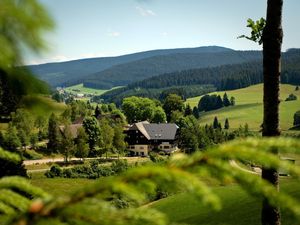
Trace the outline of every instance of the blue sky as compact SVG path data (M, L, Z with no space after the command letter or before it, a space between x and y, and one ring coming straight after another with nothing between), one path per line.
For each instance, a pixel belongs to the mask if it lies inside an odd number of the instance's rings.
M49 44L49 51L39 55L26 54L25 60L26 64L33 64L57 61L64 61L82 58L113 56L155 49L194 47L213 45L223 46L239 50L249 50L260 49L261 47L249 41L235 38L240 35L249 33L245 23L248 18L258 19L265 16L267 0L138 0L40 0L46 7L56 22L56 29L51 33L44 34ZM300 34L298 22L300 18L299 10L300 6L300 0L289 0L284 2L284 10L283 21L284 35L283 50L294 47L300 47Z

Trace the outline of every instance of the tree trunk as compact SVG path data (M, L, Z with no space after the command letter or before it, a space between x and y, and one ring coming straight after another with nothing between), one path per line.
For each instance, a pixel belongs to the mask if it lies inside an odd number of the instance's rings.
M266 25L263 34L263 59L264 81L264 108L263 131L263 136L268 137L280 136L279 121L279 96L281 65L281 47L283 34L282 29L282 10L283 0L268 0ZM266 198L263 200L262 217L261 219L262 225L281 225L279 207L272 206ZM279 189L279 183L278 172L274 169L263 168L262 173L262 178L270 182ZM273 154L279 154L276 149Z

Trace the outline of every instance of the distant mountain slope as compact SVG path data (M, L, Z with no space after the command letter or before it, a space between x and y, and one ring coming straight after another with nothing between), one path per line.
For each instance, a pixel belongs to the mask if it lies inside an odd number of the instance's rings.
M37 77L45 81L52 86L69 86L83 82L86 76L105 70L113 66L156 56L160 56L165 55L183 53L207 53L230 52L234 50L222 47L214 46L207 46L209 47L187 48L158 50L155 50L137 53L114 57L109 57L95 58L76 60L66 62L54 63L49 63L45 64L28 66Z
M221 51L215 52L209 51L211 52L189 53L179 53L155 56L119 65L114 66L108 69L86 77L84 82L84 86L88 87L104 89L109 89L115 86L122 86L141 80L161 74L191 69L194 68L201 68L214 67L222 65L243 63L261 59L261 52L257 51Z
M194 87L198 87L200 92L208 91L214 88L218 90L228 90L237 89L263 82L263 69L261 60L251 62L207 68L193 69L163 74L140 81L132 83L122 88L109 91L99 97L100 98L108 102L115 102L119 105L123 98L134 95L140 96L157 98L164 91L173 92L182 95L182 97L192 97L199 91ZM281 82L284 83L300 85L300 50L293 49L283 54ZM192 86L194 86L193 91L188 91L188 87ZM155 90L160 92L155 95L151 94L149 90L153 93Z

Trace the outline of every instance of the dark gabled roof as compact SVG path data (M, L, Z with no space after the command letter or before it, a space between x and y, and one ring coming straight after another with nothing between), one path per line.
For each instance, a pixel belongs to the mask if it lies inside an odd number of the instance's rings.
M138 130L149 140L174 140L175 138L178 127L176 124L172 123L159 123L161 124L150 123L146 121L142 122L136 123L129 129L132 130Z
M144 124L144 127L150 138L150 140L174 140L176 135L176 132L178 128L176 124L172 123L166 123L156 124L150 123L152 124Z

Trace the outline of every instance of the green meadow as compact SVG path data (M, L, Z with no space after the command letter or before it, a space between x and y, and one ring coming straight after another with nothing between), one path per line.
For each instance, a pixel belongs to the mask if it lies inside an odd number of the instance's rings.
M260 224L261 202L263 201L258 197L251 196L247 193L238 185L229 185L227 186L221 186L212 188L213 192L221 199L222 208L220 211L216 211L209 207L204 205L194 196L188 193L178 194L156 202L150 205L150 207L158 210L166 214L170 221L174 223L194 225L198 224L213 225L255 225ZM281 190L285 191L290 194L296 199L300 199L300 185L299 180L295 180L288 178L281 179ZM293 219L290 213L282 209L282 225L293 225Z
M255 131L259 130L262 122L263 108L263 88L262 84L258 84L246 88L235 90L230 91L226 91L226 92L230 99L231 96L235 97L236 102L235 106L226 107L216 110L208 112L201 113L200 122L202 125L207 124L211 124L215 116L217 116L219 121L224 124L226 118L229 118L230 128L237 128L241 125L248 123L250 129ZM280 90L280 97L281 101L280 106L280 125L282 130L285 131L293 126L293 116L296 111L300 110L300 91L295 91L295 86L292 85L282 84ZM187 99L186 103L191 105L192 107L197 106L201 96ZM295 101L284 101L291 93L295 94L299 98ZM215 94L223 96L225 92L221 91L222 92L214 92L209 94Z
M82 83L77 85L76 85L65 88L65 91L69 93L76 94L87 94L96 95L100 95L109 90L106 90L96 89L84 87Z

